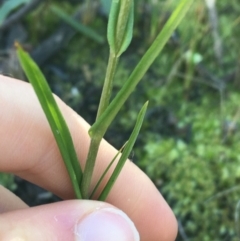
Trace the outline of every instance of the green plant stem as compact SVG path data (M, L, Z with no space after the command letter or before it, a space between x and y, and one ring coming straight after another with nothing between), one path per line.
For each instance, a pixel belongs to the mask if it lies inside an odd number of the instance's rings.
M107 108L106 110L90 129L89 132L90 136L94 136L96 132L103 136L111 123L119 111L122 106L128 98L149 68L153 62L158 56L171 35L187 12L194 0L182 0L169 19L164 27L151 46L147 51L140 61L136 67L117 95Z
M105 110L109 104L109 101L111 96L113 79L115 74L118 61L119 58L114 54L111 52L110 52L108 64L107 68L106 75L102 92L100 102L96 119L97 120Z
M90 186L92 176L94 168L97 155L100 143L102 139L102 136L96 135L93 137L92 137L90 145L84 171L83 174L81 184L81 190L82 196L84 199L88 199L89 186Z
M103 136L104 135L95 135L95 136L91 138L91 141L85 168L83 174L82 182L81 183L81 187L83 198L88 198L88 193L91 180L95 164L95 162L100 143ZM100 102L96 119L100 117L107 107L108 106L111 95L112 89L112 84L118 61L118 57L111 52L110 52L106 75L102 92Z

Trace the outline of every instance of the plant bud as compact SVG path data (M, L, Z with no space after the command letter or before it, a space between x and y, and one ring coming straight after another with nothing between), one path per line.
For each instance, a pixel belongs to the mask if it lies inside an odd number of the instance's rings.
M109 18L107 35L111 53L112 53L118 57L126 50L130 43L132 38L133 27L134 15L134 1L132 0L112 0L111 8Z

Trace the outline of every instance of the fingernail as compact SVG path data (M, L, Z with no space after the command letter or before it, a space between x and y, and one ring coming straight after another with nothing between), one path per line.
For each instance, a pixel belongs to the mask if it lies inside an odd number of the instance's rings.
M117 209L113 208L100 208L82 218L77 224L75 229L76 241L140 241L139 234L134 224L128 217L125 213Z

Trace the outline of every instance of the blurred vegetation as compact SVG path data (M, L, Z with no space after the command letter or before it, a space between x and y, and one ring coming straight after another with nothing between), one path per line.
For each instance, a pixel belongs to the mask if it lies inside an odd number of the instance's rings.
M194 5L173 36L164 50L126 104L106 137L108 141L118 148L126 141L133 126L138 112L143 103L148 99L150 104L145 122L132 158L151 178L173 209L179 221L179 241L208 241L219 240L236 241L240 239L239 207L240 193L240 104L240 52L239 43L240 5L238 0L227 1L222 0L211 6L206 5L208 1L196 0ZM89 122L93 122L96 112L102 83L104 78L108 55L108 44L101 44L76 31L73 37L41 65L54 92L59 96ZM178 0L160 1L150 1L136 0L135 15L136 15L134 37L129 50L124 54L120 61L114 88L116 92L159 31L175 6ZM20 24L28 35L21 41L32 52L60 27L63 21L50 10L53 3L69 15L84 7L84 1L44 1L35 9L25 15ZM88 12L89 18L82 14L81 22L86 21L86 25L102 36L106 36L106 29L109 1L101 0L100 5ZM0 37L1 51L6 48L6 37L11 32L7 28ZM14 75L8 67L4 74Z
M0 185L4 186L9 189L13 191L14 190L16 189L16 185L14 181L14 176L10 174L4 173L0 173Z

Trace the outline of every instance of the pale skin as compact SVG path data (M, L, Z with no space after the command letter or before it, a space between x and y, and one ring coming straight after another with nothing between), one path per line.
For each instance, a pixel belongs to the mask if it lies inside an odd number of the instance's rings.
M75 198L69 178L45 116L30 84L4 76L0 76L0 171L13 173L52 192L65 200L58 203L31 208L3 187L0 187L0 240L10 240L18 232L24 232L28 240L45 240L54 240L49 237L57 237L57 240L72 240L72 232L57 223L49 221L51 216L68 212L75 209L74 215L81 215L98 205L99 201L89 201L69 200ZM124 211L134 223L140 233L141 241L174 241L177 233L177 223L173 213L164 199L147 176L134 164L128 160L105 203L100 205L108 206L110 204ZM89 138L88 134L89 124L58 98L55 97L70 129L81 166L84 167L89 143ZM93 188L104 169L116 154L116 149L106 142L102 140L91 186ZM67 224L71 226L71 221Z

